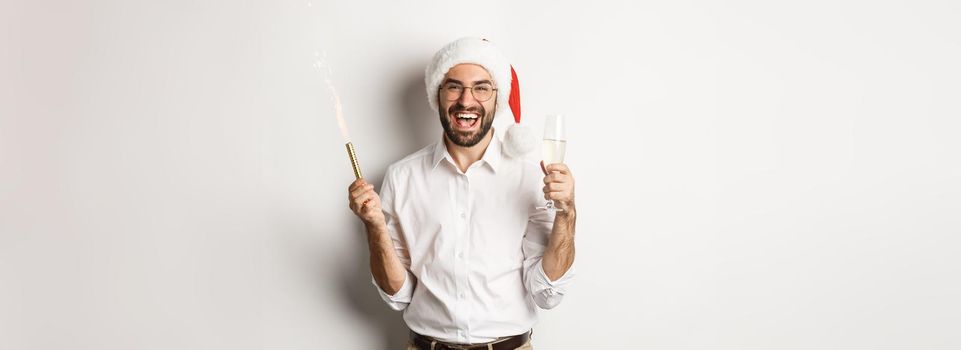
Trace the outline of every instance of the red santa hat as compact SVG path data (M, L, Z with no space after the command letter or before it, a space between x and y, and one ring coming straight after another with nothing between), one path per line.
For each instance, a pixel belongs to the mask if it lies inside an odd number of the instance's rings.
M536 140L528 128L520 123L521 118L519 86L516 73L506 57L487 40L467 37L456 40L446 45L435 54L431 63L425 70L425 82L429 103L432 109L438 111L438 90L448 71L453 67L459 64L476 64L485 68L492 77L497 88L495 115L502 114L508 107L513 114L514 123L507 130L504 142L504 150L507 155L513 157L520 157L532 151L536 144Z

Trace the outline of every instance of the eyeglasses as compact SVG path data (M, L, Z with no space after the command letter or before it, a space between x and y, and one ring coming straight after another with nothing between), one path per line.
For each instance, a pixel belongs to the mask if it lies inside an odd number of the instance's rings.
M449 101L460 99L465 89L469 89L471 92L474 99L480 102L485 102L491 99L497 89L492 86L494 85L487 83L482 83L469 87L453 82L447 82L439 88L442 96Z

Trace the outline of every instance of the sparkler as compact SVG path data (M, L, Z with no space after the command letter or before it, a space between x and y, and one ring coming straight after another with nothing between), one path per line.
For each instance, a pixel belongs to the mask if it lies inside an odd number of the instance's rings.
M342 137L344 138L345 144L354 174L356 179L362 179L363 177L356 154L355 148L350 139L344 118L343 119L342 109L339 97L333 87L331 86L334 96L336 115Z
M318 59L315 66L325 72L325 80L328 87L331 91L334 103L336 116L341 134L344 140L350 162L356 179L362 179L363 177L357 157L355 148L351 141L343 114L341 102L339 96L330 79L331 73L329 66L325 64L323 59L319 57L321 54L314 52Z

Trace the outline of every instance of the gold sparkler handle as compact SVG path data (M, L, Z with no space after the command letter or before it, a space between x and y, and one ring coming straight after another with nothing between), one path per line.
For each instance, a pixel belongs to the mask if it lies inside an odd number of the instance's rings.
M360 168L359 163L356 156L355 149L352 143L348 142L346 145L347 150L353 170L356 179L362 179L363 177Z

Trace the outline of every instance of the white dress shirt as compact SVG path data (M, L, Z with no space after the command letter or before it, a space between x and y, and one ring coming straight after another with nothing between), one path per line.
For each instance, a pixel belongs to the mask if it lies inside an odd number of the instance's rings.
M396 310L404 310L404 318L410 329L418 333L453 343L478 343L492 341L499 337L521 334L530 330L536 321L535 305L548 310L560 302L573 276L573 266L558 280L550 281L543 269L541 261L553 226L554 212L535 209L543 204L543 174L537 162L502 156L501 142L495 134L481 160L471 165L466 172L460 172L449 154L443 140L422 149L391 165L388 169L380 193L387 226L396 251L408 274L400 290L391 296L373 282L388 305Z

